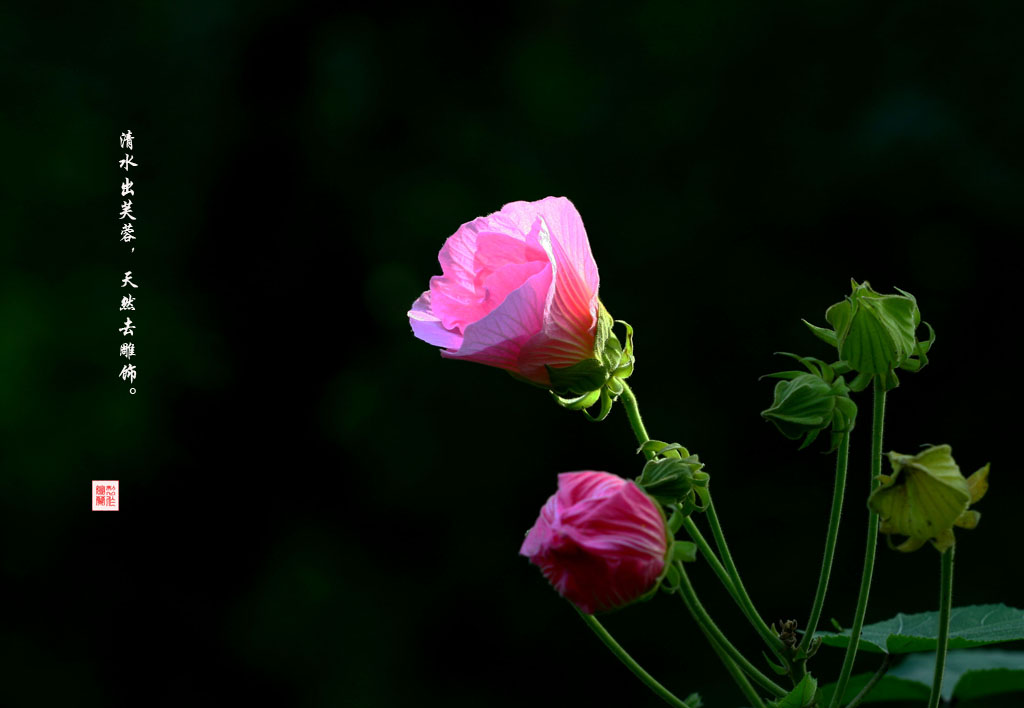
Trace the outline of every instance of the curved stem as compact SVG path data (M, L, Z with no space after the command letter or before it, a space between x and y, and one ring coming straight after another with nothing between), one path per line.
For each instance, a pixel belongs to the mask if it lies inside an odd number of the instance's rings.
M743 584L737 568L729 550L712 500L707 504L706 515L710 524L713 536L731 580L735 589L735 596L744 614L761 637L777 656L788 663L785 652L785 646L781 639L772 632L754 606L752 601Z
M821 613L827 591L836 545L844 496L848 463L850 433L848 429L842 434L837 452L834 492L824 554L818 584L806 630L799 647L805 654L813 639Z
M948 646L949 625L952 601L954 545L942 553L940 589L939 626L938 641L936 651L936 658L932 688L927 708L937 708L941 695L941 689Z
M681 563L678 567L686 589L681 594L694 617L719 654L737 664L761 685L778 697L786 695L784 690L759 671L727 640L701 605ZM747 595L738 582L738 572L733 579L732 573L727 573L691 519L685 518L684 525L726 588L746 612L746 607L740 597ZM641 445L650 439L642 420L635 395L627 383L623 381L624 389L620 396L632 429L637 440ZM781 647L781 641L771 633L754 609L747 596L746 605L754 613L754 617L748 617L752 623L760 622L771 638ZM723 542L719 547L723 554L728 554ZM720 526L716 532L716 544L721 534ZM655 455L646 451L645 458L650 459ZM746 693L741 682L737 680L740 687ZM726 666L732 674L732 669L727 662ZM728 557L727 567L733 562ZM764 705L755 701L755 706ZM717 523L717 519L713 524L713 531Z
M592 615L584 613L577 608L576 609L580 616L611 651L614 655L657 695L676 708L692 708L686 703L677 697L657 681L640 666L616 641L598 620Z
M741 691L754 708L765 708L765 704L747 677L739 668L735 662L728 656L720 645L716 642L712 636L703 626L698 624L706 638Z
M620 396L632 429L638 441L641 445L650 439L642 421L635 395L632 391L627 382L621 381L624 389ZM645 452L646 459L652 459L653 453Z
M877 542L879 519L877 514L869 508L869 514L864 562L857 604L850 638L836 690L828 708L836 708L847 687L859 644L871 586ZM873 493L880 483L882 446L886 393L880 384L878 376L874 377L874 394L871 451L871 473L870 488Z
M695 543L726 589L736 602L739 603L737 593L730 576L690 516L683 518L683 527Z
M868 694L873 687L884 677L891 665L891 654L886 654L880 667L868 681L858 694L857 694L845 708L855 708Z
M776 697L781 697L788 695L786 691L761 672L730 642L710 617L699 601L682 563L678 563L677 567L680 574L680 592L684 601L697 622L704 631L708 633L729 658L735 662L753 681Z

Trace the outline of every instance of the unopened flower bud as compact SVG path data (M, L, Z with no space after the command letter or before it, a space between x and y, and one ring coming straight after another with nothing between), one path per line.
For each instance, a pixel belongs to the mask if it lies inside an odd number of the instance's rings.
M850 383L851 390L858 391L866 387L873 377L878 377L884 390L897 387L896 367L915 372L927 364L927 353L934 341L934 332L928 324L929 338L923 342L918 341L915 333L922 321L915 297L900 289L900 295L882 295L874 291L866 281L862 284L852 281L852 293L842 301L828 308L825 318L834 329L830 330L808 324L814 334L838 349L841 363L859 375Z
M761 412L762 417L773 423L784 436L794 440L806 435L801 449L811 444L821 431L831 427L833 432L832 449L838 445L839 436L851 429L856 415L856 406L848 396L849 390L842 377L834 378L833 369L823 362L812 358L790 355L805 365L809 372L786 371L767 376L782 379L775 385L773 406Z
M658 502L670 507L693 498L696 487L705 488L710 475L701 471L703 464L699 460L697 455L691 455L684 458L658 458L648 461L637 481L638 485Z
M605 472L584 471L559 474L558 491L549 498L519 551L536 565L559 593L587 614L614 609L652 595L664 573L670 544L664 517L656 502L633 482Z

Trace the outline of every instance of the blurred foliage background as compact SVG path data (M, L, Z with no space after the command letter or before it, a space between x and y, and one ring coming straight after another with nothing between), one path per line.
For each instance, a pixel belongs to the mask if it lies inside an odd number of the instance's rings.
M633 476L641 466L622 410L595 426L497 370L446 360L411 335L405 312L439 268L434 255L458 225L513 200L568 195L582 213L601 272L601 299L636 328L637 370L632 381L652 436L684 443L709 465L719 510L748 586L768 619L806 618L816 578L831 492L832 462L816 448L800 452L759 418L773 386L757 377L782 366L776 350L829 356L799 321L822 323L825 308L848 293L850 277L911 291L939 335L930 366L890 395L886 450L949 442L966 473L992 461L992 485L978 530L959 533L955 603L1024 602L1019 564L1018 375L1018 245L1024 219L1024 87L1018 3L833 2L641 2L615 7L565 1L489 7L408 8L185 0L128 7L112 3L0 6L3 169L0 174L0 431L0 576L7 610L0 623L4 705L232 705L255 701L293 706L660 705L605 649L516 551L562 470L600 469ZM680 696L699 689L712 707L742 702L677 600L663 596L606 620L620 641ZM854 434L846 517L824 618L850 623L861 565L868 479L868 423ZM881 548L868 622L936 607L939 558L930 548L904 556ZM120 279L130 268L137 284L137 395L119 378ZM118 242L120 132L135 132L136 252ZM735 643L756 653L757 640L704 567L695 568L698 590ZM85 485L97 478L121 479L123 511L90 514ZM825 648L811 666L825 681L835 677L842 653Z

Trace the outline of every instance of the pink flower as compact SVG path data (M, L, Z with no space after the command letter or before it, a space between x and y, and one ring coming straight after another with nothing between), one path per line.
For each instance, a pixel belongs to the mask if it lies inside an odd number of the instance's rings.
M633 482L605 472L584 471L559 474L558 491L549 498L519 551L539 568L557 591L586 613L612 609L632 602L652 589L664 570L668 544L664 519L656 503Z
M440 348L443 357L464 359L502 368L545 387L551 383L545 366L568 367L595 356L595 337L598 313L598 272L580 215L568 199L551 197L535 202L511 202L495 213L464 224L445 242L438 256L444 275L431 277L430 288L417 299L408 314L415 336Z

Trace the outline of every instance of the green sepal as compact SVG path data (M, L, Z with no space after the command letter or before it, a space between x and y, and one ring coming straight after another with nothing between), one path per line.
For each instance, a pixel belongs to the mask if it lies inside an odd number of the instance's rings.
M611 372L618 368L622 359L623 353L621 345L615 337L610 337L607 341L601 353L604 371Z
M601 359L594 358L581 361L569 367L556 368L545 365L551 381L551 386L553 391L572 394L583 394L600 388L607 379L607 371Z
M850 385L852 391L862 391L876 375L883 390L890 390L900 385L894 369L917 371L927 364L927 353L934 341L934 331L928 323L929 338L918 343L915 332L921 323L920 311L913 295L896 287L900 295L883 295L873 290L868 282L859 284L853 279L851 295L826 309L825 318L832 327L831 331L805 322L814 334L837 349L845 370L836 370L839 374L855 371L859 374Z
M555 367L544 365L551 382L551 389L563 396L586 394L603 386L611 370L618 366L618 361L608 366L607 357L612 355L606 353L609 347L621 349L612 332L614 321L602 303L598 300L598 312L594 344L593 356L567 367Z
M703 702L701 697L699 693L694 692L685 698L684 701L689 708L703 708Z
M836 333L832 330L816 326L806 320L802 320L806 326L810 329L812 333L827 344L838 348Z
M667 593L674 593L678 588L681 581L681 576L674 564L668 563L665 574L660 584L660 588Z
M796 440L805 437L799 449L804 449L816 440L822 430L832 427L830 452L837 448L843 434L852 428L856 415L856 406L848 396L849 390L842 376L836 377L835 368L822 360L811 357L802 357L788 352L776 352L795 359L805 366L807 372L785 371L761 377L782 379L775 385L773 405L760 413L762 417L772 422L786 438Z
M553 391L550 392L552 396L561 407L575 411L582 410L591 406L596 403L602 391L598 389L585 394L570 398L565 398L557 394Z
M831 366L834 373L838 375L844 375L850 373L852 370L849 364L842 360L834 362Z
M675 505L673 508L673 514L668 518L667 527L670 535L673 537L681 527L685 517L685 514L683 514L679 505Z
M929 323L923 322L929 331L929 338L922 342L918 342L916 347L915 356L909 358L900 364L900 368L913 372L917 372L929 363L927 354L934 342L936 336L934 330Z
M794 660L800 661L804 661L811 658L816 655L822 645L822 641L821 637L817 636L813 637L807 650L800 648L799 647Z
M702 485L695 480L694 490L696 497L700 499L701 503L697 504L695 499L691 496L687 501L690 507L687 513L694 511L705 512L710 504L710 493L707 488L706 484Z
M922 323L929 329L929 338L918 344L918 354L923 356L929 352L936 338L936 334L931 325L927 321Z
M587 419L594 422L604 420L608 415L614 402L625 390L624 380L632 374L634 362L633 351L633 329L627 322L614 320L600 301L595 337L594 356L567 367L545 367L550 379L550 387L558 404L570 410L582 410ZM625 348L612 330L617 321L626 329ZM594 416L587 409L600 402L599 412Z
M620 360L618 368L613 373L613 375L623 379L627 378L632 374L634 362L633 345L633 328L625 320L615 320L615 323L622 324L626 331L625 339L626 343L622 351L622 356Z
M690 496L695 484L700 483L694 478L703 465L695 455L682 459L665 458L648 460L636 482L643 490L660 503L671 507L683 501Z
M917 305L913 300L902 296L863 296L850 324L849 333L842 341L839 352L840 358L849 362L855 370L882 374L898 365L915 352L916 342L914 334Z
M697 558L698 547L695 543L687 541L677 541L674 542L672 560L682 562L695 562Z
M614 325L614 321L610 314L600 300L598 300L598 313L597 326L595 334L595 356L600 356L605 349L608 340L612 335L612 330Z
M662 441L654 440L648 440L639 447L636 452L641 453L653 452L657 456L679 459L683 457L689 457L690 454L686 448L677 443L666 443Z
M609 415L614 398L610 393L607 387L603 387L599 391L591 393L597 393L600 399L601 406L597 416L592 416L587 410L583 409L584 416L592 422L599 422L604 420Z
M789 669L772 661L766 652L762 651L762 655L765 661L774 672L781 676L789 675Z
M827 426L831 420L835 405L831 386L820 377L806 373L787 381L780 381L776 384L772 406L761 412L761 416L772 422L785 437L795 440L811 431L817 431Z
M858 373L858 375L850 382L849 387L852 392L860 392L866 389L871 382L873 375L869 373Z
M795 370L776 372L760 376L758 380L769 379L776 379L791 380L806 375L807 372Z
M617 397L623 393L624 389L624 382L619 378L613 376L609 378L605 385L610 394L614 397Z

